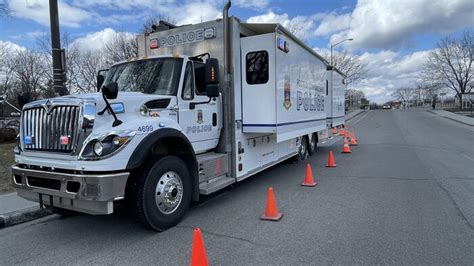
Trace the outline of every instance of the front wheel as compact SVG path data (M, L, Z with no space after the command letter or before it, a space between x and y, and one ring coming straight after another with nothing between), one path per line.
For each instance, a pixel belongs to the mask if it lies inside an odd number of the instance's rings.
M167 156L156 161L153 165L138 182L137 187L137 214L139 222L146 227L158 231L163 231L177 224L181 221L190 205L191 197L191 180L189 172L184 162L179 158L175 156Z

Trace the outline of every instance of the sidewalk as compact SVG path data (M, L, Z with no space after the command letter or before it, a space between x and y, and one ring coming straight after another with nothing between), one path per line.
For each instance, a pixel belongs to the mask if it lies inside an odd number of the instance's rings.
M453 113L448 111L442 110L429 110L429 112L430 112L437 115L453 120L470 126L474 126L474 118L472 118L465 116Z
M351 112L346 114L345 117L345 119L346 121L351 119L364 112L365 111L367 110L362 110L358 109L360 110L355 110Z
M46 210L39 208L39 203L29 201L17 196L17 192L3 195L0 195L0 229L6 227L39 218L45 216L49 214Z

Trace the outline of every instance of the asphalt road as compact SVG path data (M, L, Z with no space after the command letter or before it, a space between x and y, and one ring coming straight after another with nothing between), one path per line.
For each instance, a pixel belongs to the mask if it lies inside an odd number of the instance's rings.
M301 186L305 169L305 164L283 163L202 201L194 206L180 225L163 233L156 233L140 228L126 212L105 216L81 215L60 219L56 216L17 226L0 230L0 264L133 264L184 265L189 264L193 228L199 226L202 231L210 264L237 264L244 265L267 264L310 264L345 263L372 264L376 263L417 264L473 264L474 258L474 128L422 111L391 110L387 111L370 111L353 119L348 125L355 125L360 145L352 148L353 154L340 154L342 147L341 140L329 147L320 147L317 155L309 158L319 185L315 188ZM266 188L273 185L279 208L285 215L279 223L258 220L264 209ZM334 149L338 167L330 170L324 167L329 149Z

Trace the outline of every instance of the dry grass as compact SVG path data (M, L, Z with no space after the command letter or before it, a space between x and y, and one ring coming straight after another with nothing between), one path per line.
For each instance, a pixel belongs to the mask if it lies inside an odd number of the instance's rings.
M13 192L13 188L10 186L11 182L11 172L10 167L14 162L14 158L13 149L15 145L15 143L3 143L5 144L0 144L0 194L4 194L9 192Z

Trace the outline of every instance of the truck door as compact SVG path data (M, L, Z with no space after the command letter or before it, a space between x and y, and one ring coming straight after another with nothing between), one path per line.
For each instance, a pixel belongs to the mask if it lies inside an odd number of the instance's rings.
M205 73L205 64L203 63L188 61L185 67L185 72L180 95L178 95L179 116L179 124L192 144L197 153L214 148L217 144L220 134L221 122L218 115L220 107L220 99L212 100L208 103L206 103L209 99L206 94ZM199 103L192 108L189 103Z

